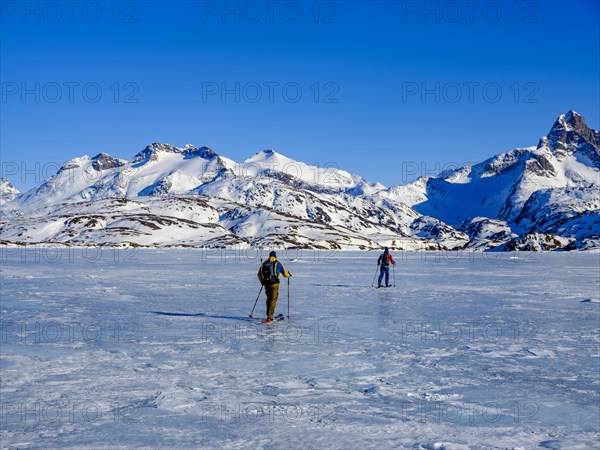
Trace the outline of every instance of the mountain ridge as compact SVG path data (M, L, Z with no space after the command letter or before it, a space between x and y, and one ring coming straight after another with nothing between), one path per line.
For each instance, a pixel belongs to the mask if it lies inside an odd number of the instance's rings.
M21 194L4 178L0 184L0 241L8 245L57 242L69 245L216 246L331 248L378 248L384 245L407 249L539 250L600 248L600 227L598 191L600 184L600 132L590 129L582 116L573 110L559 116L546 136L539 139L537 146L513 149L493 156L479 163L445 171L436 176L421 177L411 183L389 187L334 167L321 168L293 160L272 149L261 150L239 164L207 147L175 146L154 141L127 161L104 153L70 159L50 178Z

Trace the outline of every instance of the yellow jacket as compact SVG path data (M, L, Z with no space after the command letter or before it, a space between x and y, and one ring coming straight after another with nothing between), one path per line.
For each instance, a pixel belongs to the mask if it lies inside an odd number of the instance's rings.
M270 284L275 284L279 283L279 275L283 275L286 279L291 277L291 273L289 273L282 263L278 261L276 257L270 256L261 266L257 274L259 280L261 284L265 284L266 280L263 274L263 269L268 265L270 270L271 276L273 280ZM278 281L273 281L276 279Z

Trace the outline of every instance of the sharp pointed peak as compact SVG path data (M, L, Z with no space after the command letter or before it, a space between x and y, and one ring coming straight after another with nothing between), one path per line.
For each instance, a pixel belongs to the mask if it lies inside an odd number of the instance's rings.
M565 117L567 121L571 120L576 117L583 117L582 115L577 112L573 110L569 110L565 115Z
M561 114L556 120L547 136L542 138L538 144L538 149L546 145L552 151L564 151L570 146L576 144L582 139L592 143L596 148L600 143L600 133L589 128L586 123L584 117L575 111L571 110L565 114Z
M551 132L556 129L564 130L569 131L578 131L583 130L587 128L584 117L580 114L573 110L569 110L568 112L559 116L556 120L552 128Z

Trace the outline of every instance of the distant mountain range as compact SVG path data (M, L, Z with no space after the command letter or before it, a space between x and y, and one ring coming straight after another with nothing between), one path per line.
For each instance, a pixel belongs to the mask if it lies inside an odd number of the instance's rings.
M349 249L367 249L387 246L409 250L567 250L600 248L600 131L589 129L582 116L572 110L558 118L547 135L534 147L513 149L475 165L444 172L434 177L422 177L408 184L388 188L336 168L318 168L288 158L272 150L263 150L241 163L217 154L208 147L177 147L153 142L127 162L102 153L93 157L83 156L67 162L51 177L27 192L19 193L6 178L0 181L0 243L7 245L46 243L81 245L230 247Z

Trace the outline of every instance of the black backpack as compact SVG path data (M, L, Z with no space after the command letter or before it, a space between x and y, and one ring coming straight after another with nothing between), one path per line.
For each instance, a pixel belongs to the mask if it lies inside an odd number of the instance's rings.
M275 265L278 263L276 262L271 263L272 262L268 261L263 262L261 268L261 275L263 280L263 284L268 286L269 285L275 284L279 283L279 278L275 274Z

